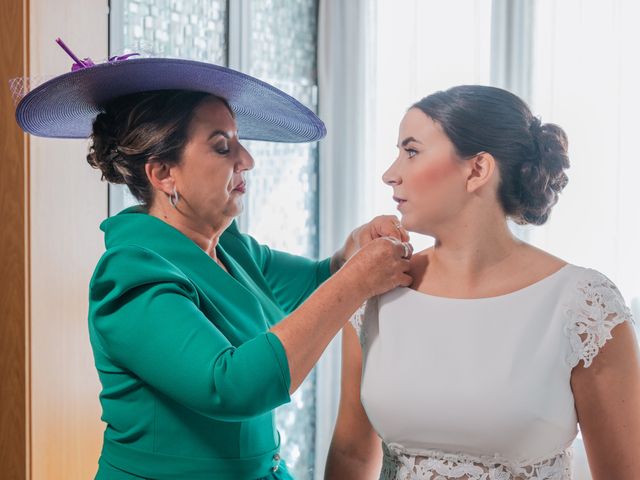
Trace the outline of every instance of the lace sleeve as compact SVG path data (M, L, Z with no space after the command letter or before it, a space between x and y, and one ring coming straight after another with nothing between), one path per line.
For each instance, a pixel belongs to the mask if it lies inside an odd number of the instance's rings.
M361 337L363 322L364 322L365 312L367 301L358 308L349 321L355 330L359 338Z
M567 361L571 368L575 367L581 360L585 368L589 367L600 350L608 340L612 338L611 332L614 327L626 321L633 322L632 315L617 287L604 275L591 269L588 276L577 283L577 294L571 302L567 311L568 320L565 327L565 331L570 341L570 351Z

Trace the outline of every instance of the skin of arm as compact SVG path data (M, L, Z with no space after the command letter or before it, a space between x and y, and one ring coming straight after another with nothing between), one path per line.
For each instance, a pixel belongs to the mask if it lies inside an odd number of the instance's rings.
M605 345L588 368L583 367L582 362L573 369L571 382L580 427L584 441L593 480L628 480L637 479L640 474L640 356L637 339L631 323L625 322L613 328L612 337Z
M291 378L291 394L297 389L313 367L331 340L343 327L350 316L371 296L387 291L400 285L407 286L412 283L412 279L407 273L410 268L409 258L404 258L405 248L398 242L407 242L410 236L400 225L397 217L386 215L375 217L372 221L357 228L348 236L342 248L335 253L331 260L331 269L335 274L323 284L296 310L271 330L281 341L287 354Z
M361 348L355 331L351 325L346 325L343 330L342 343L342 366L341 393L338 416L328 455L325 473L325 480L335 480L347 478L353 480L370 480L377 479L381 470L382 456L381 441L370 422L362 405L360 398L362 359Z
M326 281L293 312L270 330L280 339L287 356L291 380L290 393L294 392L311 370L331 340L343 327L352 314L369 298L401 285L406 287L412 283L412 277L407 274L410 268L409 259L403 258L404 250L403 244L385 237L374 240L357 252L338 272Z

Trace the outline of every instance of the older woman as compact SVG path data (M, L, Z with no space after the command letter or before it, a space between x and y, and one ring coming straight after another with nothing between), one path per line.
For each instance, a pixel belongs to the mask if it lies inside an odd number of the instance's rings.
M290 479L279 453L279 436L274 426L274 408L288 402L330 341L364 300L397 286L410 284L408 236L393 217L380 217L354 231L333 258L315 261L269 249L239 231L233 219L241 212L247 172L254 166L252 157L239 141L243 138L278 141L314 141L324 136L324 126L316 116L289 96L251 77L220 67L197 62L163 59L118 59L101 65L75 58L74 71L47 82L26 95L16 109L19 125L33 134L58 137L92 137L88 161L111 183L125 183L141 203L103 222L106 248L90 283L89 334L102 387L101 400L106 428L97 479Z

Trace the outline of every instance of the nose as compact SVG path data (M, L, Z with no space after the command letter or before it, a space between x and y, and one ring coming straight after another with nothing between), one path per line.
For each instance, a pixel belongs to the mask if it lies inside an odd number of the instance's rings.
M398 185L402 183L396 167L397 160L392 163L392 165L382 174L382 181L389 186L393 186Z
M239 172L250 170L254 168L255 162L253 158L249 152L245 149L243 145L240 145L240 148L238 162L235 169Z

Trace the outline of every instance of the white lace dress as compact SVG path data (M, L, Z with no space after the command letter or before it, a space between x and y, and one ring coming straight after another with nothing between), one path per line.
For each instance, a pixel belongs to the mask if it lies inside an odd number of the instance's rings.
M387 480L570 480L571 445L577 434L577 421L570 381L571 371L577 366L588 368L617 325L633 319L616 286L603 275L594 270L568 265L552 275L526 288L501 296L479 299L455 299L432 296L406 288L400 288L368 301L350 321L359 335L363 351L361 399L370 421L383 440L384 460L380 479Z

